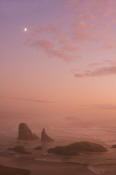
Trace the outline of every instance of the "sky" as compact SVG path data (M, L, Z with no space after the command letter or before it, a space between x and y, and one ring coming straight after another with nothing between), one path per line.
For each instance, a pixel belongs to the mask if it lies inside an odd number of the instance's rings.
M73 126L78 125L80 121L83 123L92 121L96 125L97 122L100 126L106 122L109 124L114 125L114 121L116 121L116 42L116 1L112 0L19 0L0 0L0 37L1 41L0 46L0 80L1 84L0 89L0 122L3 127L8 120L9 126L10 127L20 122L28 122L39 126L41 122L47 125L58 123L60 125L64 124L68 126ZM27 28L26 32L23 30Z

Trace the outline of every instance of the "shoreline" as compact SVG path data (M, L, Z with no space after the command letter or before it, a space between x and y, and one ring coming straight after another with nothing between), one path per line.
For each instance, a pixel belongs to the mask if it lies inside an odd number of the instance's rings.
M29 175L38 175L39 172L42 175L62 175L66 174L69 175L98 175L96 174L105 175L115 175L116 173L116 164L114 159L112 163L98 163L94 164L90 163L86 163L67 161L53 161L38 159L39 160L28 159L28 157L14 157L0 156L0 165L1 165L13 168L17 168L31 171L31 174ZM112 170L110 169L108 168L112 168ZM77 173L78 171L78 174Z

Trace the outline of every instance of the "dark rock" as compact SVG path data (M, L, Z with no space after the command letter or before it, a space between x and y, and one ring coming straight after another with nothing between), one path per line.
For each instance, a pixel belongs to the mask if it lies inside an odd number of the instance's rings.
M9 148L9 150L14 151L21 154L31 154L31 153L26 151L24 147L24 146L17 145L19 146L15 146L14 148Z
M107 149L101 145L95 143L87 142L78 142L65 146L59 146L54 148L50 148L48 151L48 153L53 153L61 155L76 155L80 153L89 152L103 152L107 151Z
M30 175L31 172L28 170L16 168L8 167L0 165L0 175Z
M43 129L41 135L41 141L42 143L53 142L54 140L50 137L48 136L45 130L46 129Z
M116 145L112 145L112 148L116 148Z
M37 150L41 150L42 148L42 146L37 146L39 147L36 147L33 149Z
M18 139L21 140L34 140L38 139L38 136L37 136L33 133L32 132L29 128L25 123L20 123L22 124L19 124Z

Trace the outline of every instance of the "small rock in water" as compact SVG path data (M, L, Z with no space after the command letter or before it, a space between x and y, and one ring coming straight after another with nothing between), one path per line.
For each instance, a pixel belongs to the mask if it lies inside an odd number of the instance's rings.
M112 148L116 148L116 145L112 145Z
M18 146L13 147L15 148L9 148L9 150L14 151L21 154L31 154L31 153L25 150L24 146L18 145Z
M46 129L43 129L41 135L41 142L44 143L53 142L54 140L50 137L48 136L45 130Z
M37 150L41 150L42 148L42 146L37 146L39 147L36 147L33 149Z

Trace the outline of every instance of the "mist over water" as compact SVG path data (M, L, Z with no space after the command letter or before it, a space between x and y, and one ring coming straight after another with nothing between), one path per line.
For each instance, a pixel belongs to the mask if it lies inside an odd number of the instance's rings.
M115 117L112 117L112 121L107 115L106 119L105 116L101 117L102 116L94 117L91 115L85 115L81 116L77 115L70 115L70 112L58 112L44 111L40 113L36 113L32 114L27 110L24 112L1 112L0 125L0 147L2 151L0 153L2 157L0 158L0 162L6 165L13 166L20 168L30 167L30 168L33 173L36 169L37 173L42 167L38 165L42 164L46 171L49 166L54 166L51 164L56 164L55 171L56 174L58 164L65 167L65 171L72 173L72 168L76 167L75 163L79 166L82 166L81 175L86 175L82 173L83 168L83 164L87 164L87 170L83 171L89 171L93 173L102 175L107 172L115 171L114 163L115 159L115 154L116 156L115 150L111 150L111 145L116 144L116 136ZM30 142L23 145L27 150L31 148L32 155L25 157L20 155L16 153L11 156L8 151L8 148L12 148L15 145L19 144L17 140L18 132L18 125L23 122L27 124L32 131L40 138L42 129L45 128L47 132L55 141L52 146L53 147L58 146L62 146L66 145L80 141L87 141L100 144L109 149L109 151L103 154L99 153L91 154L81 154L77 156L71 157L60 156L47 154L43 154L39 152L34 152L34 147L37 147L40 143L38 140L36 143ZM63 165L68 161L68 166ZM74 168L74 174L76 171ZM42 168L42 173L44 170ZM69 167L69 163L71 164Z
M111 120L110 119L106 121L103 122L103 118L100 122L100 119L96 120L82 119L76 118L76 120L73 118L65 117L64 119L60 120L56 118L50 117L45 117L31 116L24 117L24 115L20 114L12 114L8 113L10 114L1 114L0 125L1 130L0 135L13 137L17 137L18 133L18 125L23 122L28 124L28 125L33 131L35 134L40 135L43 128L46 128L49 134L56 139L64 142L65 141L63 140L72 142L74 141L85 140L89 140L104 143L108 145L110 145L116 143L116 136L115 138L116 133L115 120L111 122ZM8 115L9 117L6 116Z

